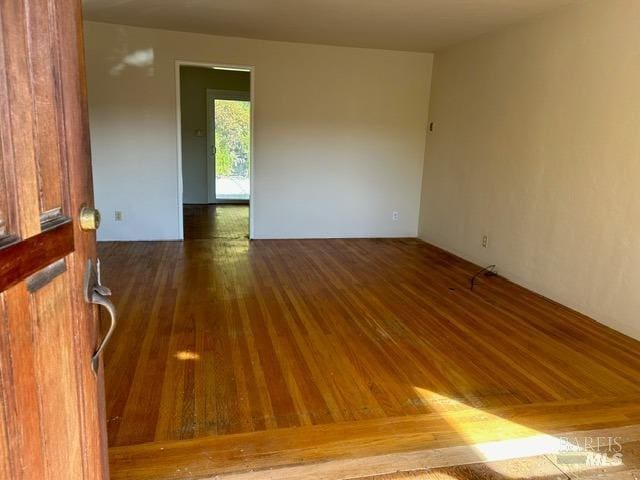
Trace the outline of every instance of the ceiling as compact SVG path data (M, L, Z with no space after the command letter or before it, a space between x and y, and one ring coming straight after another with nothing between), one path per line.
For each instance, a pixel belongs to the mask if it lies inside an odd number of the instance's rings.
M570 3L575 0L83 0L85 19L95 21L219 35L285 41L399 50L432 52L438 49L490 31L540 15Z

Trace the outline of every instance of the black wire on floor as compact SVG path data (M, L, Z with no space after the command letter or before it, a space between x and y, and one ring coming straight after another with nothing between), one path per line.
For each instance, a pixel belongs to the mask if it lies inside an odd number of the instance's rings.
M473 291L477 277L484 273L486 277L487 276L492 276L497 275L497 272L495 272L496 265L492 264L482 269L472 276L470 280L470 290Z

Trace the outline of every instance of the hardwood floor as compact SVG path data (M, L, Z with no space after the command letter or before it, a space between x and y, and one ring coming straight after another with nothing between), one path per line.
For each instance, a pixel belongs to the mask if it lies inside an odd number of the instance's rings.
M249 225L249 205L243 205L229 204L207 205L186 204L183 209L184 235L185 240L195 240L223 238L244 238L248 237Z
M524 480L638 480L640 476L640 440L621 443L612 449L608 446L577 454L566 453L542 455L519 459L447 467L400 472L359 478L354 480L505 480L513 479Z
M196 478L175 471L190 452L204 462L199 474L226 472L467 444L535 434L640 424L640 343L498 277L480 277L471 292L468 281L479 267L415 239L294 240L249 241L242 236L213 236L208 241L108 243L100 244L105 283L112 286L121 322L105 355L108 428L113 478ZM151 458L157 467L153 475L135 477L134 471ZM203 447L212 461L202 460Z
M622 445L622 457L624 461L620 464L611 455L603 457L603 453L595 452L591 460L600 464L590 464L589 456L577 455L575 464L567 463L567 457L562 455L550 455L538 456L521 459L438 468L437 469L394 473L360 478L355 480L505 480L513 479L524 480L638 480L640 476L640 442L635 441Z
M337 480L358 478L388 472L432 469L480 462L513 459L535 455L564 453L558 445L558 437L579 438L582 445L588 439L614 437L625 443L640 441L640 428L636 426L611 428L610 426L637 423L640 397L624 401L612 400L596 402L567 402L502 408L484 412L466 409L440 414L420 415L277 429L241 434L217 435L188 440L160 442L110 448L111 479L116 480L223 478L227 480ZM597 427L592 430L575 430L577 425ZM534 476L540 472L530 471L529 475Z

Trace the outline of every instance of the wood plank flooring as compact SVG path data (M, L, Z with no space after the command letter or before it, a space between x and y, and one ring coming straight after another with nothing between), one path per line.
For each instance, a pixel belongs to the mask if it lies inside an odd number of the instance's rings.
M184 234L185 240L191 240L244 238L248 238L249 226L248 205L224 204L190 204L184 206L183 212Z
M634 441L640 440L640 428L624 426L636 422L640 407L640 396L622 401L569 402L507 407L485 412L469 408L440 414L417 415L268 430L250 433L212 436L189 440L150 443L112 448L110 454L113 480L224 478L228 480L337 480L394 471L431 468L523 457L559 451L557 438L568 436L581 438L616 437Z
M521 409L515 421L500 426L503 437L527 428L543 432L626 425L640 422L640 343L575 312L547 300L499 277L480 277L471 292L468 281L479 267L415 239L368 239L248 241L241 233L182 242L101 243L104 283L112 287L121 322L105 355L108 435L116 460L111 459L114 476L132 466L122 458L134 458L139 445L151 442L204 441L223 437L232 442L246 435L244 448L257 445L277 450L274 443L280 430L303 442L305 436L322 443L321 435L366 435L379 443L376 431L386 434L385 448L393 449L397 419L424 419L454 444L474 441L483 428L470 420L508 409ZM399 449L425 448L424 423L416 422L406 435L419 435L417 444L398 438ZM242 224L247 208L219 209L220 224ZM591 406L581 419L577 405ZM541 421L548 409L561 413ZM295 453L281 461L295 464Z
M399 472L359 478L354 480L503 480L511 479L526 480L638 480L640 476L640 441L621 442L612 448L607 446L576 454L570 452L537 456L514 460L491 462L412 471Z
M511 479L526 480L638 480L640 476L640 441L624 444L622 449L623 463L616 462L610 455L608 460L601 457L593 457L596 463L603 461L601 465L589 465L590 460L587 456L587 462L582 461L575 464L567 464L565 455L549 455L532 457L523 459L438 468L436 469L378 475L353 480L507 480Z

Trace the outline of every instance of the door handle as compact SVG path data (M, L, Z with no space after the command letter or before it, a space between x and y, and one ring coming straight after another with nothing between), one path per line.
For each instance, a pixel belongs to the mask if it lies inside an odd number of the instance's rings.
M91 359L91 365L93 372L97 375L99 367L100 354L109 341L114 332L117 323L116 310L114 305L108 297L101 293L97 289L92 292L90 303L102 306L109 312L111 322L107 333L99 346L94 353Z
M108 297L111 293L111 290L101 284L100 269L100 261L98 258L95 268L90 258L87 263L85 274L85 299L88 303L98 305L103 307L109 312L110 318L110 325L108 330L102 341L93 354L91 360L91 367L94 374L98 374L100 356L102 352L114 333L117 322L117 316L115 306Z

